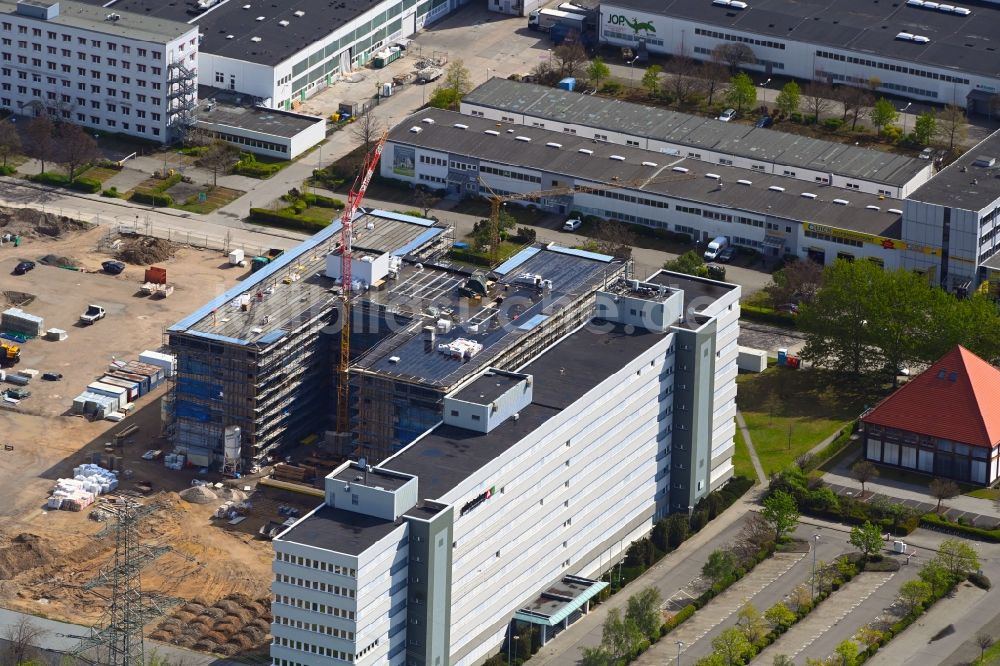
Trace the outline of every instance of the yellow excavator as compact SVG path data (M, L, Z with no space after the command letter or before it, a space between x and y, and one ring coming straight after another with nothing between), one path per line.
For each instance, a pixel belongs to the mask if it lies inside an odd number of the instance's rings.
M20 358L20 347L17 345L5 340L0 340L0 366L5 367L12 366L18 362Z

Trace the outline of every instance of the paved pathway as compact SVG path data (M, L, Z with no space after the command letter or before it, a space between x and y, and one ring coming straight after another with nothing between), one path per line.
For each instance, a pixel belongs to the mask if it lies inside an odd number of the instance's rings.
M857 630L858 614L853 613L880 588L893 578L894 573L861 573L825 600L812 612L782 635L776 642L761 652L754 661L766 665L771 663L776 655L783 654L793 659L805 651L818 639L834 629L851 613L851 618L846 620L845 627L851 635Z
M748 450L750 458L759 481L762 484L767 483L767 479L758 456L755 449L747 426L744 418L741 412L737 410L736 415L736 422Z

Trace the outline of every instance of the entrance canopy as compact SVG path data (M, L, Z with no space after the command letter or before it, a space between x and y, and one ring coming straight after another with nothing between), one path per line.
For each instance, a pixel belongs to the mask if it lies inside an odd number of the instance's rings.
M563 578L543 592L526 606L515 613L514 620L545 626L557 626L582 607L608 585L608 583L570 575Z

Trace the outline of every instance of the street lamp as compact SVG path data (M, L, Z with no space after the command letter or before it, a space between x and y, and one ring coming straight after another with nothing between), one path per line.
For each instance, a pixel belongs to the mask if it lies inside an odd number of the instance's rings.
M813 560L812 567L811 590L811 602L813 602L815 598L815 587L816 565L816 554L820 537L818 533L813 535L814 542L813 547Z
M680 666L681 662L681 651L685 644L682 641L678 640L676 642L677 647L677 651L676 666Z
M633 68L634 63L638 58L638 56L634 56L631 60L627 61L630 68L630 77L629 84L631 88L633 86L634 66Z
M515 642L519 640L519 635L512 635L512 641L508 639L508 666L512 664L511 650L512 642Z
M908 102L905 107L902 108L900 112L903 117L903 135L906 136L906 119L907 121L906 114L907 110L912 106L912 102Z

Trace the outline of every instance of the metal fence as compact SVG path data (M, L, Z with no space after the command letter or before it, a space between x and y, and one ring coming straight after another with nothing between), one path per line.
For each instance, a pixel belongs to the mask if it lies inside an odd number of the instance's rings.
M247 244L231 238L230 234L215 235L201 231L196 232L173 229L140 223L141 224L120 224L109 228L103 243L110 245L116 239L135 236L148 236L168 240L174 243L205 249L216 250L227 253L233 250L242 249L247 257L266 254L268 248L260 245Z

